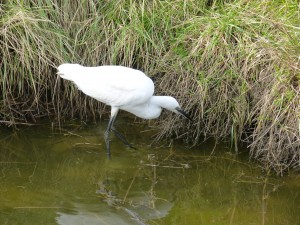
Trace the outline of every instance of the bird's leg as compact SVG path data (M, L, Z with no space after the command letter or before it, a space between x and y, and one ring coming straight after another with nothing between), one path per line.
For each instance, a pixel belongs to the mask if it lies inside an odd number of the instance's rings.
M111 129L117 137L127 146L133 149L137 149L135 147L130 144L127 140L120 132L116 130L114 126L113 125Z
M107 129L104 134L105 143L106 143L107 154L109 159L111 158L110 145L110 131L112 130L114 121L115 121L118 111L118 108L114 107L111 107L111 115L108 125Z

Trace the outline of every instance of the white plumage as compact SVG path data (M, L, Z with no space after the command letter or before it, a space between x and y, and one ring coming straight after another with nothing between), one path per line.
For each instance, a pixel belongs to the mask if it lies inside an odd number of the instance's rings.
M58 75L67 80L74 82L78 89L87 95L99 101L111 106L111 117L105 135L105 139L108 155L110 158L110 144L109 135L111 130L128 146L132 147L121 133L116 130L113 125L119 109L127 111L141 118L147 119L151 119L159 117L163 108L167 109L176 113L179 113L189 119L190 118L180 107L176 99L169 96L153 96L154 90L154 85L152 80L141 71L122 66L111 66L85 67L78 64L63 64L58 67Z

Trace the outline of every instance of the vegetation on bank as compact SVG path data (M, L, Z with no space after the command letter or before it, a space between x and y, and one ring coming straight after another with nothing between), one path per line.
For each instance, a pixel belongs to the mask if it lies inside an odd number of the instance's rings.
M6 0L0 6L0 93L0 123L8 125L31 122L42 116L56 115L58 121L64 118L76 117L97 119L105 111L103 105L79 93L72 85L57 78L55 74L57 65L63 62L70 62L93 66L107 64L119 64L141 69L154 78L156 85L156 94L168 94L176 97L186 110L191 112L195 121L189 124L177 118L163 116L158 123L162 131L158 138L175 135L197 145L204 138L213 137L219 140L230 139L237 150L239 141L247 141L250 145L250 153L252 158L261 160L265 168L270 168L279 173L291 168L300 169L300 100L299 89L300 25L299 2L295 0L277 1L272 0L254 1L243 0L163 1L156 0L150 1L120 0L105 1L93 0L74 1L42 0Z

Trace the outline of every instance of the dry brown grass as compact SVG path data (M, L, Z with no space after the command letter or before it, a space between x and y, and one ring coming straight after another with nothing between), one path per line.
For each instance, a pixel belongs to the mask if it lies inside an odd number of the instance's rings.
M179 118L163 116L159 122L161 129L157 139L174 136L184 139L190 143L196 144L209 137L213 137L217 140L230 140L237 151L239 141L249 142L251 157L261 160L266 168L271 168L279 173L290 168L300 169L299 130L299 17L299 6L297 1L221 1L130 1L126 0L108 1L102 4L94 0L79 1L31 0L21 3L16 0L11 0L0 5L0 57L1 79L0 116L1 123L11 125L30 122L44 116L55 116L58 122L74 116L86 120L91 118L95 120L105 112L104 106L78 92L75 87L58 79L55 74L57 65L63 62L74 62L86 65L119 64L141 69L156 80L156 93L171 95L177 97L184 108L192 113L195 121L189 124Z

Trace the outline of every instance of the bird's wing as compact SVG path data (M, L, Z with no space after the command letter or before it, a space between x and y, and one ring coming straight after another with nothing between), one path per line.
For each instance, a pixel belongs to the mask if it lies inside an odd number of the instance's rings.
M154 85L151 79L144 74L140 71L132 69L126 67L112 66L100 67L90 67L88 70L87 68L85 73L74 81L78 88L86 94L106 104L113 106L119 106L131 104L141 104L145 102L153 95L154 91Z

